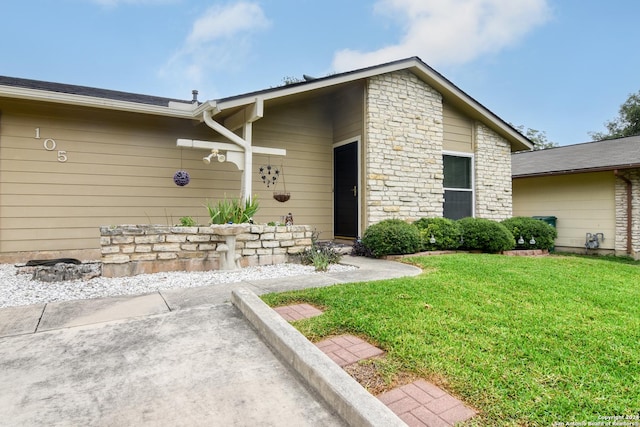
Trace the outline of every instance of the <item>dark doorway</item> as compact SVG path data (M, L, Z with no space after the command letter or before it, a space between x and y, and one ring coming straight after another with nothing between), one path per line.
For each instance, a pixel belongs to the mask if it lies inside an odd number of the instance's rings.
M338 146L334 148L334 237L353 238L357 237L358 231L358 193L359 189L358 180L358 143L354 142Z

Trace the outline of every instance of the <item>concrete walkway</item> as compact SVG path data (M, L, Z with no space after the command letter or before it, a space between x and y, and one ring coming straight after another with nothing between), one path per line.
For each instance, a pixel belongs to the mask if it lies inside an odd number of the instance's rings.
M0 425L22 426L41 425L82 425L105 426L142 425L166 426L229 425L239 426L260 425L334 426L341 425L404 425L390 410L367 392L278 315L259 300L255 294L414 275L419 274L419 268L393 262L346 256L343 262L359 266L356 271L162 291L145 295L62 302L31 306L0 309Z

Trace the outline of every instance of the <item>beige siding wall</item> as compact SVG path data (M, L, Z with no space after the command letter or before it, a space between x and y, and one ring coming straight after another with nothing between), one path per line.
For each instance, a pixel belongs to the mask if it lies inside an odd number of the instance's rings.
M241 174L233 163L203 163L204 150L178 149L176 138L223 140L210 129L199 122L43 104L0 100L0 257L17 252L43 252L49 255L94 258L99 252L99 226L104 225L127 224L177 224L181 216L191 216L202 224L208 223L205 202L239 196ZM279 221L291 211L297 224L309 224L328 237L332 236L331 164L332 126L325 99L305 106L278 107L268 111L263 119L254 124L254 144L287 149L287 158L271 157L271 164L284 167L286 185L293 197L283 205L272 198L273 188L266 189L257 172L259 165L270 162L266 156L254 155L253 187L262 204L257 221ZM192 181L185 187L175 186L173 174L181 168L189 172ZM47 137L56 141L56 149L48 152L43 145ZM66 150L67 162L57 161L57 150ZM36 139L36 128L40 128L40 139ZM282 178L276 189L283 190Z
M24 102L1 101L0 106L2 112L0 158L0 252L73 250L99 247L99 225L126 223L176 223L181 216L190 215L204 221L206 213L202 208L203 200L216 197L219 193L237 191L239 175L229 164L217 171L206 168L198 152L183 150L182 167L191 173L191 185L181 188L173 184L173 174L181 168L180 151L175 145L176 138L185 136L204 137L207 131L189 121L159 119L143 115L115 113L98 110L72 108L53 105L35 105ZM55 140L56 149L50 152L44 148L46 138ZM57 158L58 150L66 151L67 162L59 162ZM40 128L40 139L36 139L36 128Z
M334 143L341 142L353 138L361 136L363 131L364 84L357 83L338 93L332 100L332 106L334 126Z
M308 225L320 233L320 238L324 239L333 238L332 159L333 129L331 109L328 98L320 98L313 102L304 104L291 104L265 109L264 117L254 123L253 145L287 149L286 157L254 155L255 172L253 178L254 193L258 195L261 208L255 220L264 223L271 221L284 223L284 215L291 212L294 218L294 223ZM282 166L283 173L274 189L282 192L286 183L286 190L291 193L291 199L283 204L273 199L273 187L267 188L258 175L258 166L267 164L270 160L273 165Z
M474 153L473 136L473 121L454 108L443 102L443 127L444 131L443 148L445 151L449 151L470 153Z
M548 177L522 178L513 180L513 202L514 216L556 216L558 235L556 246L561 247L584 248L586 233L604 233L605 239L601 245L602 249L614 249L615 245L616 226L615 213L615 184L613 172L599 172L597 173L576 174Z

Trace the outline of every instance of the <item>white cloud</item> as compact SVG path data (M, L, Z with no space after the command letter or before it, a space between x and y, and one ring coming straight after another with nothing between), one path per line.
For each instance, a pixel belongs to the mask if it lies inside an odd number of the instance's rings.
M255 34L268 28L270 24L261 7L255 2L241 1L223 6L215 5L206 10L193 24L190 32L179 51L174 55L160 71L160 76L171 79L185 88L205 88L212 83L204 78L214 70L237 68L249 54L252 40Z
M229 39L243 33L250 32L268 27L269 23L259 5L255 3L241 2L226 7L216 6L212 7L206 11L204 15L195 21L193 25L192 30L187 40L188 44L197 46L220 39Z
M378 0L375 6L375 12L386 18L393 19L403 27L403 36L397 43L369 52L365 52L346 49L339 51L334 55L333 66L336 71L346 71L413 56L418 56L426 62L434 66L457 65L470 62L483 55L499 51L518 42L522 37L536 27L546 22L552 16L546 0Z

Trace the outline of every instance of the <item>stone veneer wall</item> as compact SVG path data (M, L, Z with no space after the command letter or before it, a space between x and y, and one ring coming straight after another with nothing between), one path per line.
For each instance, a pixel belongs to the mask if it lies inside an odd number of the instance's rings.
M475 131L475 140L476 144L475 155L475 217L500 221L512 217L512 184L511 161L511 147L509 142L481 123L476 122Z
M615 245L615 252L619 255L627 255L627 201L626 184L619 176L615 181L616 228ZM628 255L640 260L640 170L632 170L630 171L621 171L621 175L632 181L632 253Z
M391 218L395 218L412 221L424 217L443 216L443 170L442 157L443 135L443 108L441 95L407 70L372 77L368 80L366 114L367 143L365 149L367 205L366 226Z
M157 225L123 225L112 227L100 227L103 270L102 275L106 277L118 277L165 271L192 271L215 270L220 268L218 245L224 244L228 234L236 234L236 254L241 255L240 266L268 265L294 261L293 256L311 247L312 232L310 226L303 225L285 226L274 226L242 224L216 225L205 227L181 227ZM230 227L234 228L232 233Z

